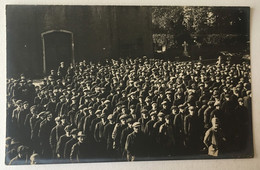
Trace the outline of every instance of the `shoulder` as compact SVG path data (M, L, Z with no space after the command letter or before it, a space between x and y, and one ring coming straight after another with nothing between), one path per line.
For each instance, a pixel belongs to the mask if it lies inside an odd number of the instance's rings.
M17 155L16 157L15 157L12 159L11 160L9 163L9 165L15 165L17 161L18 157Z
M74 150L76 149L79 148L79 143L78 142L76 143L72 146L73 151Z
M132 138L136 135L134 134L136 133L132 132L126 137L128 138Z
M210 135L212 131L212 128L209 128L205 133L206 136Z
M60 140L64 140L67 136L65 134L61 136L60 139Z

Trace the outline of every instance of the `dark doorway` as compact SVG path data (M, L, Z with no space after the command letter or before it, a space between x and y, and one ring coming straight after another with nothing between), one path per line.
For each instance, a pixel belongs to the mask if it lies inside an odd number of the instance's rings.
M67 67L70 63L74 63L73 46L73 35L71 32L65 31L50 31L42 34L43 42L43 74L47 74L53 69L57 71L60 62L63 61Z

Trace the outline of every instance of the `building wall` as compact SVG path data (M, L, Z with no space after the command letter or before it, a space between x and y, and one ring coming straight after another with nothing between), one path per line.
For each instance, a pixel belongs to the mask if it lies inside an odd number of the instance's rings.
M43 66L43 61L41 33L51 30L67 30L73 32L74 36L75 51L74 53L76 62L84 60L96 62L104 60L105 58L132 57L136 57L145 55L152 56L152 42L151 13L149 7L131 7L97 6L20 6L10 5L6 7L7 31L7 77L15 77L20 74L24 73L31 77L42 76Z

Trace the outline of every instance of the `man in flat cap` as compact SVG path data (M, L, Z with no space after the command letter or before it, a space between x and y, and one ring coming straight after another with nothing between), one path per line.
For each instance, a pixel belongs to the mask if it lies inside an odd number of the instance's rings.
M33 153L30 157L30 165L40 164L39 163L41 162L39 154L35 153Z
M211 122L210 117L211 112L215 109L214 106L215 101L210 101L206 104L209 106L205 109L203 116L204 114L204 120L203 118L204 122L203 120L204 124L204 128L207 129L210 127L210 120Z
M55 125L53 120L52 113L48 112L45 112L46 118L46 119L41 122L40 125L38 136L39 136L40 143L41 149L42 147L42 152L39 154L41 154L43 158L51 158L52 155L51 148L49 141L50 134L52 129Z
M57 152L57 158L65 159L64 155L65 147L66 143L71 139L71 134L72 126L70 125L68 125L64 128L65 134L60 137L57 143L56 154Z
M49 139L49 141L51 148L52 152L52 156L53 158L57 158L57 151L56 153L57 144L59 140L60 136L64 135L65 133L64 128L66 127L62 124L61 119L61 117L56 117L55 120L56 125L52 128Z
M81 131L79 131L77 136L78 142L75 144L73 146L71 150L70 157L71 162L85 162L90 161L91 157L91 155L93 151L91 148L91 145L87 142L89 142L87 139L85 134Z
M106 149L106 141L104 135L104 128L107 124L108 122L107 117L105 113L103 113L100 115L100 119L102 119L96 124L94 132L94 138L96 143L97 153L98 154L96 154L98 158L103 158L101 157L105 155L103 155Z
M17 156L12 159L9 163L9 165L21 165L28 164L28 157L27 159L28 154L28 150L29 148L23 145L20 145L17 149Z
M149 118L148 111L146 109L142 109L144 110L141 110L141 118L137 119L139 120L137 121L141 123L141 131L144 132L145 131L145 127L146 123L150 120Z
M126 128L122 130L120 141L120 149L122 153L121 157L123 160L127 160L127 156L125 148L126 140L128 135L133 132L133 128L132 126L134 122L132 118L129 118L126 120L127 126Z
M205 134L204 140L203 141L204 143L208 149L208 155L216 157L217 156L219 156L219 154L223 153L226 140L226 139L222 130L219 125L219 119L214 117L211 121L212 125L212 127L207 130Z
M64 152L63 156L64 154L63 158L66 159L70 159L70 155L72 147L72 146L78 142L77 138L78 130L75 128L73 128L70 133L71 134L71 138L67 141L64 147Z
M195 108L194 106L190 106L188 109L189 111L189 115L185 116L184 121L184 125L185 143L186 147L190 153L196 153L199 149L199 123Z
M134 123L133 124L133 129L134 131L127 136L126 144L125 145L125 149L127 152L127 160L130 161L140 160L144 159L144 158L147 154L147 149L146 145L147 143L147 139L143 133L140 128L141 125L140 122L136 122Z
M94 137L94 133L96 125L100 120L101 122L101 118L102 110L96 110L95 114L96 116L91 122L90 126L89 137L88 139L90 140L88 141L95 142Z
M56 104L55 111L55 115L61 116L60 115L61 108L62 106L65 102L66 101L65 96L61 95L59 98L59 102Z
M115 154L113 148L113 143L112 134L115 126L115 122L113 114L109 114L107 118L109 122L106 126L105 124L104 131L104 137L106 141L106 149L107 153L106 154L108 158L113 158Z
M234 132L233 130L234 136L233 134L234 138L233 140L235 142L233 143L236 151L240 150L244 150L250 142L250 136L253 134L250 134L251 122L248 110L244 105L244 101L242 98L238 98L238 102L239 104L236 108L233 115L234 122L233 120L234 126Z
M135 109L136 109L135 105L131 105L129 109L129 117L133 117L131 118L136 121L138 120L139 117L140 119L140 112L138 115L137 113Z
M175 117L174 120L174 126L176 138L176 153L182 153L182 152L184 145L184 119L186 115L185 115L184 111L185 105L184 106L183 104L178 106L179 112Z
M148 151L148 155L151 156L155 156L156 150L157 149L156 146L156 134L158 133L156 133L154 128L153 127L157 120L157 113L158 112L154 111L150 113L151 120L148 121L145 126L145 132L144 132L147 136L148 141L147 145Z
M88 115L84 120L83 127L82 131L83 129L83 133L88 134L90 131L90 127L92 120L96 118L96 116L93 111L93 108L90 106L88 109Z
M116 123L116 124L113 130L112 134L112 138L114 142L113 143L113 148L119 152L119 155L121 151L119 150L120 148L120 144L121 134L123 129L127 128L127 124L126 121L129 117L128 115L124 114L119 117L120 123Z
M58 68L57 74L58 74L64 79L67 71L66 70L65 63L63 62L61 62Z
M52 114L53 112L53 117L57 117L58 115L55 111L57 104L57 100L55 96L51 96L53 97L50 97L50 101L46 104L46 110L51 112Z
M30 124L31 128L31 138L33 145L33 150L39 153L41 152L40 142L39 137L39 132L41 123L46 119L46 113L44 112L40 112L35 119L33 118L30 119L32 120Z
M209 121L210 119L210 123L213 117L217 117L221 123L222 121L223 123L224 116L223 112L220 107L220 102L218 101L217 100L214 104L215 109L210 113L210 117Z
M165 118L165 123L161 125L159 129L160 141L160 145L162 149L161 150L161 154L164 156L172 156L174 152L175 142L174 129L173 125L170 120L170 115L166 115Z

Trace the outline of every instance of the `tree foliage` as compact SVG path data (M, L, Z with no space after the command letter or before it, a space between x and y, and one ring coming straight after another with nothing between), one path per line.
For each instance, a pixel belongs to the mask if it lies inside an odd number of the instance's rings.
M154 34L158 35L155 37L162 40L156 40L161 43L166 40L166 45L170 43L171 45L174 44L180 46L184 39L188 43L193 41L194 37L205 37L211 34L227 34L248 35L249 31L248 25L249 17L249 11L245 8L234 8L212 7L204 7L178 6L173 7L169 6L165 7L153 7L152 12L152 18L153 30ZM170 34L175 38L169 39L165 38L165 34ZM161 33L163 36L159 37Z

